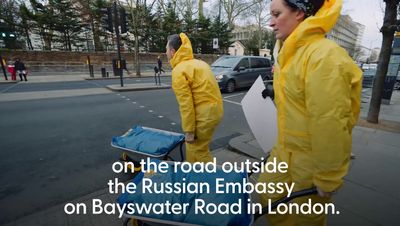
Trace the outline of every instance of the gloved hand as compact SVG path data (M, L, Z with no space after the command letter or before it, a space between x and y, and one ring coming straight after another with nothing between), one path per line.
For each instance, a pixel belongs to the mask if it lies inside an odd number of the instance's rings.
M273 101L274 99L274 94L273 85L271 84L267 84L265 89L262 92L262 96L264 99L269 96Z

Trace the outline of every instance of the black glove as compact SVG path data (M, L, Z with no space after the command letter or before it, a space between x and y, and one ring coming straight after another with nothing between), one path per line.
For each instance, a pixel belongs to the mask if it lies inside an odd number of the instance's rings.
M262 96L265 100L268 95L273 101L274 99L274 94L273 85L271 84L267 84L265 89L262 92Z

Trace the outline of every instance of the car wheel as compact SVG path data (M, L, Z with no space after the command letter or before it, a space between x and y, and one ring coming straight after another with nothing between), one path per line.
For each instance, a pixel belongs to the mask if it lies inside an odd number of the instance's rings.
M394 90L400 90L400 82L398 81L396 81L394 85Z
M229 80L226 85L225 87L225 91L228 93L230 93L234 92L235 88L235 82L233 80Z

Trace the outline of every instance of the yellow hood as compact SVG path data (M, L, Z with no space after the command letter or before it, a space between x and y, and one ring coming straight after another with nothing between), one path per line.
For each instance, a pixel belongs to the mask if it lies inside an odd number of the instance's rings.
M192 47L191 43L189 39L184 33L180 33L180 36L182 43L181 47L176 51L173 57L170 61L171 67L173 68L181 62L193 59L193 54Z
M342 8L343 0L325 0L324 4L316 14L315 16L311 16L307 18L302 22L298 26L289 36L285 41L284 44L278 40L275 46L275 49L280 51L278 58L278 63L282 69L297 49L301 46L311 41L315 38L319 38L327 33L334 27L339 16ZM274 53L278 53L275 50Z

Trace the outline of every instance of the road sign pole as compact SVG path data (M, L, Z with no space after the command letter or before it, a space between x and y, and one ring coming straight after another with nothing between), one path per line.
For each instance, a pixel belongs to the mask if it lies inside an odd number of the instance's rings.
M0 58L2 70L4 74L5 80L9 80L8 79L6 72L5 67L2 56L0 54Z

